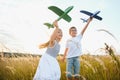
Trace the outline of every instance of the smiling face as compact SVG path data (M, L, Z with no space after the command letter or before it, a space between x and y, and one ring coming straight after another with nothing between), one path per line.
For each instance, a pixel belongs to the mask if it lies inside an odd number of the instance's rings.
M61 40L63 35L62 31L63 30L59 29L56 35L56 39Z
M77 33L77 29L75 27L71 27L69 30L69 34L73 37L76 37Z

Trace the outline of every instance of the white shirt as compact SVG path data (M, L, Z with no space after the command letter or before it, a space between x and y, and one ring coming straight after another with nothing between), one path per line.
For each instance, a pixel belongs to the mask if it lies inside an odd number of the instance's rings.
M75 57L80 56L80 55L82 52L81 42L82 36L80 33L78 36L72 38L67 40L66 47L67 48L68 48L67 58Z

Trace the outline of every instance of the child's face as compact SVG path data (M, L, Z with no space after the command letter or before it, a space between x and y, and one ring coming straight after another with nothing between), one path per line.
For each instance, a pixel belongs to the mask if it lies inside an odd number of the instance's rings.
M75 37L77 33L77 29L76 28L72 28L70 31L70 35L73 37Z
M57 33L57 34L56 38L61 39L63 35L62 32L62 30L60 28Z

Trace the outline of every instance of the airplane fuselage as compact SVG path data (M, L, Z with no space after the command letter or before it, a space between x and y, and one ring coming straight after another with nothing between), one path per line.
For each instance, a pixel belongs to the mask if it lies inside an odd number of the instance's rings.
M93 14L91 17L95 16L101 12L99 11L97 11L94 13Z

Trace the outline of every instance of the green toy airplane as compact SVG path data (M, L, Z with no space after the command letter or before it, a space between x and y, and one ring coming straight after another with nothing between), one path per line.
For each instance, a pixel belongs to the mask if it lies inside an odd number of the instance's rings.
M59 16L57 20L58 21L63 18L65 21L70 22L71 21L71 17L67 14L73 9L73 6L71 6L66 9L64 10L66 11L63 11L59 8L55 6L51 6L47 8L49 9ZM46 25L50 30L50 28L54 28L53 24L48 23L44 23L44 25Z

